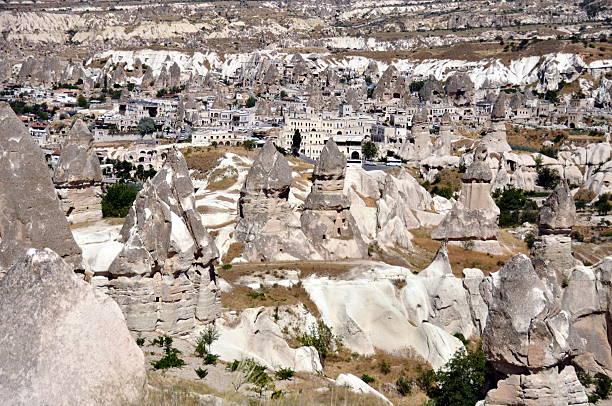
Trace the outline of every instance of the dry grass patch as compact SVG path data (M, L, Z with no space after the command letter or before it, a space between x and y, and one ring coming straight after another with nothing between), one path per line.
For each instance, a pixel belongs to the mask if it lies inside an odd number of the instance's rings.
M231 261L242 254L244 250L244 244L239 242L233 242L229 247L226 253L222 259L223 263L227 264L231 263Z
M288 288L280 286L276 286L264 287L260 290L256 291L245 286L235 285L233 291L221 293L221 302L223 307L232 310L240 310L262 306L267 307L273 307L285 305L304 304L308 311L316 317L321 317L318 309L302 286L299 284Z
M288 261L286 262L252 263L241 263L233 264L232 271L234 273L234 282L239 276L254 274L260 272L279 270L300 270L302 279L314 274L321 276L337 277L345 273L358 264L348 261L338 261L334 262L316 261Z
M335 378L341 373L350 373L360 378L365 374L375 379L370 385L386 396L396 405L419 405L426 401L427 397L414 382L422 371L431 369L430 365L420 357L416 356L411 349L406 349L405 356L396 356L380 351L374 355L365 357L350 353L345 349L339 353L331 356L326 360L324 368L325 375L331 378ZM413 382L411 394L402 397L395 390L396 382L401 376Z

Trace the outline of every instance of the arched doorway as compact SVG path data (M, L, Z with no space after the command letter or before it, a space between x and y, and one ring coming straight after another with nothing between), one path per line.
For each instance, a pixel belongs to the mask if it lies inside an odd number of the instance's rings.
M360 157L359 152L355 151L354 150L351 154L351 159L360 159Z

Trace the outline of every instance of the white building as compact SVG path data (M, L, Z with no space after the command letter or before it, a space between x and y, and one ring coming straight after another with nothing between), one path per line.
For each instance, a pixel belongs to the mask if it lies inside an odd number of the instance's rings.
M318 158L327 140L332 136L339 148L349 159L362 159L361 145L365 137L371 137L372 128L376 121L371 116L349 116L343 117L335 116L330 113L317 114L309 113L302 114L296 113L291 113L285 116L285 125L282 130L280 143L285 149L290 150L292 145L293 135L297 129L302 137L300 152L313 160Z

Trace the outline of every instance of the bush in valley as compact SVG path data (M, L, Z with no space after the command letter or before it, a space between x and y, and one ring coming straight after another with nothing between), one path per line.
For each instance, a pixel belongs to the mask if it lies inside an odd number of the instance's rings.
M410 395L412 391L412 387L413 385L412 381L407 378L403 376L400 376L396 381L395 385L397 391L400 395L404 397Z
M511 187L502 191L498 189L493 194L496 203L500 210L499 223L500 227L514 227L526 222L536 222L538 210L537 204L526 196L525 191Z
M596 195L593 191L585 188L580 188L574 196L575 205L577 210L584 210L589 203L595 199Z
M557 149L553 147L542 147L539 152L542 154L554 159L557 159L558 157L558 149Z
M547 167L542 167L540 166L537 170L536 184L546 189L551 190L555 188L560 182L561 178L557 170Z
M210 353L206 353L204 357L203 362L205 365L216 365L219 355Z
M200 334L196 341L196 345L195 352L197 356L203 358L210 353L210 346L218 339L220 335L215 327L216 326L209 325ZM214 361L216 362L216 358Z
M199 378L202 379L204 379L208 374L208 370L204 369L203 369L200 367L198 367L198 368L194 370Z
M596 403L602 400L608 399L612 393L612 380L606 375L598 372L594 377L579 366L575 365L576 374L578 379L583 386L588 389L594 386L593 390L589 390L589 403Z
M314 347L318 352L320 359L322 365L328 357L340 344L339 338L335 337L330 328L323 322L319 321L316 326L311 324L309 332L304 334L297 339L302 345Z
M185 361L179 357L180 351L172 346L173 342L172 337L167 336L165 337L160 337L160 341L152 341L157 344L162 343L164 350L164 356L156 361L152 361L151 364L155 370L162 369L177 368L181 368L185 365Z
M378 366L381 373L382 373L385 375L389 374L391 371L391 367L389 363L386 361L384 360L380 362Z
M287 380L292 378L295 374L295 373L292 369L288 368L282 368L275 372L275 378L278 380Z
M525 237L524 240L528 248L531 249L534 245L535 241L535 237L533 233L529 232Z
M238 373L233 383L234 388L237 392L243 385L248 384L253 385L256 389L255 391L261 396L264 390L271 389L272 378L266 373L266 367L249 358L240 361L235 360L227 366L227 370L233 373Z
M479 346L477 349L470 351L463 349L458 350L450 361L442 368L437 372L432 371L430 374L433 379L433 383L428 381L427 394L433 401L436 405L461 406L472 406L484 397L486 393L485 388L485 377L487 364L486 355Z
M118 183L109 187L102 199L102 209L103 217L115 217L122 218L126 217L130 208L135 200L139 190L134 186L123 183Z
M369 384L375 382L375 378L372 377L366 374L362 374L361 379L361 380L367 384Z
M607 215L610 210L612 210L612 206L610 203L610 198L612 194L607 194L607 193L599 196L598 200L595 202L594 207L598 214L601 215Z

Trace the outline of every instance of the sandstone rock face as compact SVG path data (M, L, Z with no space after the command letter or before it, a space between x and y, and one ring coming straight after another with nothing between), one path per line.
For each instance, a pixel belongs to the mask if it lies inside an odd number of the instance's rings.
M125 245L107 272L109 294L118 302L125 314L129 329L136 331L149 331L160 330L170 333L179 333L192 329L196 318L205 321L214 318L218 312L218 299L215 273L212 261L218 257L218 251L212 239L203 226L195 206L194 190L183 155L176 148L169 149L166 163L153 179L146 183L138 195L120 232Z
M98 158L92 146L93 136L83 121L79 119L75 123L70 131L67 142L63 146L62 154L53 175L53 179L63 210L71 223L76 223L95 220L102 218L101 199L102 194L100 185L102 180L102 174Z
M559 310L560 305L544 282L540 279L528 257L522 254L515 256L499 271L486 278L481 285L481 293L489 309L487 323L483 335L483 347L495 369L503 373L510 374L555 367L575 352L578 341L571 325L571 317L568 312Z
M42 152L7 103L0 103L0 208L0 275L7 271L25 252L27 248L50 248L63 258L76 270L83 270L81 251L74 240L65 217L61 209Z
M0 404L39 405L61 405L94 404L106 405L131 404L140 400L144 391L146 378L143 354L128 331L121 311L114 301L75 275L72 268L55 253L48 249L30 249L24 257L12 267L0 283L0 321L3 331L0 341Z
M589 405L588 399L584 389L578 380L574 367L568 366L559 371L555 368L535 373L531 375L513 375L506 379L498 382L497 388L488 392L484 404L488 406L512 406L516 405L535 406L564 405Z
M253 240L262 226L270 219L284 216L290 209L287 202L291 181L291 171L285 157L277 151L273 143L269 139L255 160L248 174L242 190L238 205L239 218L236 228L236 239L241 242L249 242Z
M446 239L458 241L465 240L484 241L497 239L499 209L491 197L490 192L490 183L492 179L492 173L486 161L487 151L481 146L476 150L474 160L463 175L461 195L456 203L439 226L432 233L432 238L442 240Z
M367 256L367 249L362 239L350 210L350 201L343 192L346 167L346 157L340 152L332 138L329 138L322 151L313 173L314 180L311 192L305 200L301 221L302 229L313 245L322 256L327 259L346 258L362 258Z

